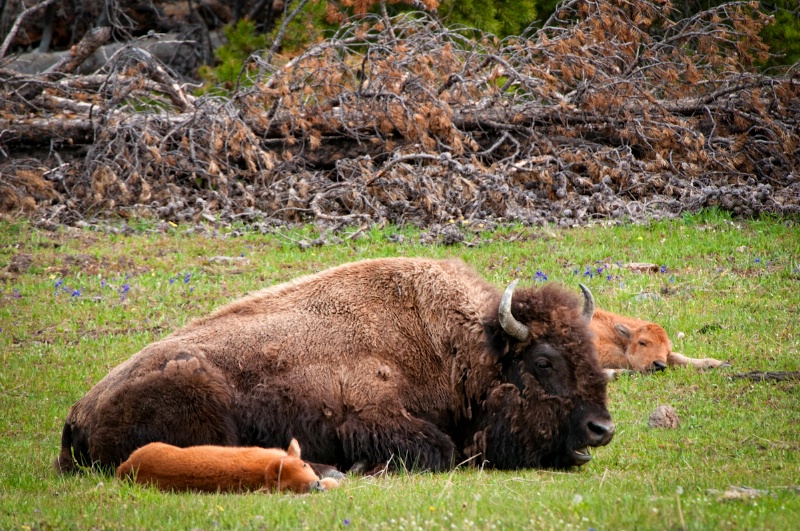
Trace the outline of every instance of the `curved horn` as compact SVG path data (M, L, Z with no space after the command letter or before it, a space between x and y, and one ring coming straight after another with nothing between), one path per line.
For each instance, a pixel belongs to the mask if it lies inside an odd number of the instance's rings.
M581 290L584 298L584 305L582 313L588 322L592 320L595 308L595 305L592 293L584 284L578 284Z
M498 311L499 321L504 331L519 341L524 342L528 340L530 336L530 330L524 325L514 318L511 311L511 304L514 290L518 280L514 280L506 289L501 299Z

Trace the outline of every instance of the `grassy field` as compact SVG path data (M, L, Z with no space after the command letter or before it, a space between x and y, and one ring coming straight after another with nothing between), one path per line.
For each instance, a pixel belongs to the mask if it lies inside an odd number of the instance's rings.
M142 224L136 234L127 236L72 229L45 233L25 223L0 223L0 529L317 529L352 528L365 529L794 529L800 521L800 381L758 382L730 377L742 371L800 371L800 227L797 222L770 219L742 222L712 212L675 222L571 230L514 228L482 233L464 225L468 246L420 245L420 232L390 228L365 232L319 248L297 244L320 236L312 228L269 234L199 232L166 225ZM625 377L609 384L609 407L618 429L611 445L593 451L594 459L580 470L565 472L531 470L508 472L466 468L443 474L402 473L385 478L349 478L340 490L305 496L252 494L238 495L167 494L126 484L101 474L61 477L53 472L63 420L70 406L113 367L150 342L246 292L349 261L375 256L461 256L499 287L518 275L525 284L552 280L576 288L579 281L592 288L599 307L659 322L670 332L676 350L692 356L730 360L732 367L704 373L682 368L646 376ZM648 415L661 403L674 406L682 422L677 430L648 429ZM655 273L636 273L625 266L632 262L651 262L663 267Z

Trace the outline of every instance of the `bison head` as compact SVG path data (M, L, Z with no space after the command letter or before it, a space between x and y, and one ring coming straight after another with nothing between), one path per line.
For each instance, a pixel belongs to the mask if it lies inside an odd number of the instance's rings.
M614 328L615 332L624 344L624 355L630 369L640 372L660 371L665 369L668 364L668 359L671 352L671 344L665 330L660 326L654 323L644 323L640 326L630 327L621 323L615 323Z
M488 325L492 346L498 357L499 380L487 395L483 410L485 418L475 440L476 447L470 449L480 451L491 464L499 468L543 467L566 468L583 465L591 459L589 448L608 444L613 437L614 425L606 408L606 379L596 360L592 338L588 326L593 310L592 294L585 289L586 300L582 309L574 295L554 285L514 293L515 282L503 294L496 320Z

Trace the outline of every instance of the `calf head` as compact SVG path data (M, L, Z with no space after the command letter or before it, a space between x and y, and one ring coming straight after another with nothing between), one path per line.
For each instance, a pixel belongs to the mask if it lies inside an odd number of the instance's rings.
M631 327L621 323L617 323L613 326L615 332L624 345L624 355L630 368L639 372L647 372L664 370L668 364L668 358L671 351L671 343L665 330L660 326L654 323L645 323L639 326Z
M495 328L492 343L500 358L502 381L489 392L485 406L487 417L479 445L488 460L500 468L537 467L567 468L584 464L591 459L588 447L607 445L613 437L614 425L606 408L606 378L596 359L592 337L588 327L595 306L587 288L584 292L586 300L582 310L575 295L550 284L539 290L524 290L514 295L513 283L505 292L498 311L499 328Z
M300 447L296 439L292 439L287 450L287 456L271 462L265 469L265 485L268 490L289 491L297 493L305 493L316 490L325 490L334 486L329 482L321 480L308 463L304 462L300 457Z

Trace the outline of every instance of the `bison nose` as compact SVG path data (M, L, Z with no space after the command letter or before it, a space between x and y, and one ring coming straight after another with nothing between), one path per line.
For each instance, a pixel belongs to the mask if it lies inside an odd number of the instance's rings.
M311 481L309 485L310 491L324 491L325 489L324 485L321 484L320 481Z
M608 444L613 437L615 429L614 423L610 421L589 420L587 426L591 445L596 446L602 446Z
M658 360L653 362L652 366L654 371L660 371L664 370L668 366L663 362Z

